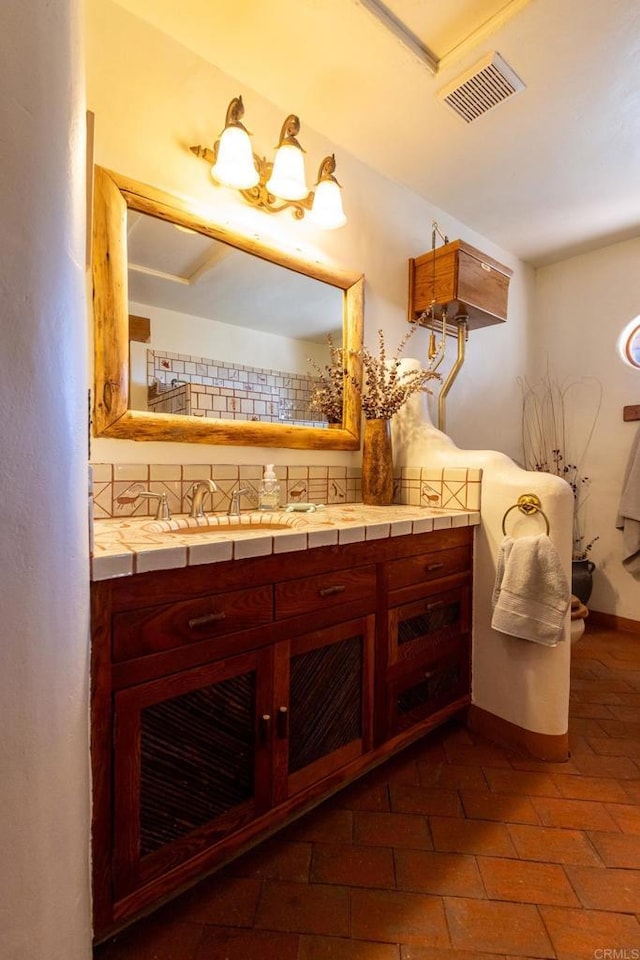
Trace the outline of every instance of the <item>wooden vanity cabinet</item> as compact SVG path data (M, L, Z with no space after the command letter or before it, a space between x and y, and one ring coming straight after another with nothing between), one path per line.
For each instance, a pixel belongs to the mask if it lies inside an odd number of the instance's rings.
M373 664L373 623L363 619L315 632L117 691L114 695L114 844L113 877L115 897L119 900L252 824L274 806L361 756L371 745L370 680Z
M177 889L219 865L467 704L469 700L469 640L472 527L119 578L92 584L93 632L92 750L94 779L94 894L96 935L99 939Z

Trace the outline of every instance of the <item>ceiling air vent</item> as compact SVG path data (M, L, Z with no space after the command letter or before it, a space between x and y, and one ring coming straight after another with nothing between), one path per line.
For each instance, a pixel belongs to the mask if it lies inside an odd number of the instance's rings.
M485 57L469 70L439 92L438 96L468 124L525 88L524 84L497 52L492 52Z

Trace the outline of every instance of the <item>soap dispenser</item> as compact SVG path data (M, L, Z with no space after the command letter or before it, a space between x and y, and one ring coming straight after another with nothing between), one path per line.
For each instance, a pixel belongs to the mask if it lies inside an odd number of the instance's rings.
M274 469L274 464L267 464L265 468L263 478L259 490L259 498L258 505L260 510L278 510L280 503L280 489Z

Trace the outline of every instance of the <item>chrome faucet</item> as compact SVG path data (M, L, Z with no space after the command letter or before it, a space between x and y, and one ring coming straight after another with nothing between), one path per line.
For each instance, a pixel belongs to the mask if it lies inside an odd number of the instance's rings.
M244 486L234 490L231 496L231 500L228 512L228 516L239 516L240 512L240 497L247 494L251 491L249 487Z
M191 507L189 516L192 518L204 518L203 500L207 493L216 493L218 489L214 481L210 479L206 479L194 483L189 496L191 500Z

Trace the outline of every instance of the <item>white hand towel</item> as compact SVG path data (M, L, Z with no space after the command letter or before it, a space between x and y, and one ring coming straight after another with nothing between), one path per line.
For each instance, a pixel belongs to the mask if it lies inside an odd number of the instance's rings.
M622 493L616 521L616 527L623 530L623 566L635 577L640 578L640 427L636 432L631 448L624 477Z
M492 600L493 607L492 628L505 634L554 647L563 636L565 618L570 602L570 588L556 549L547 535L516 538L507 537L501 545L498 556L496 580Z

